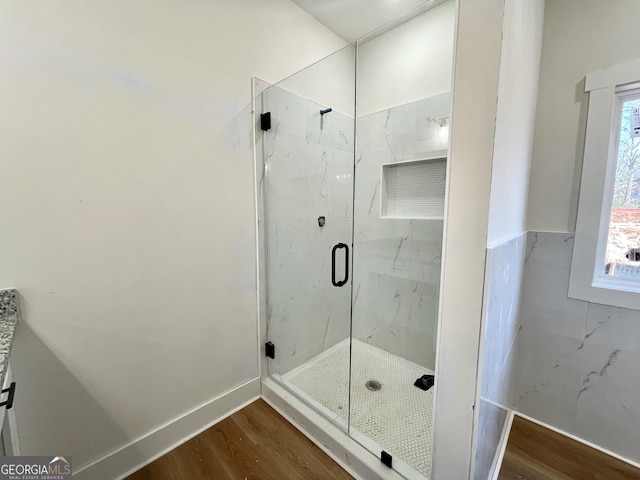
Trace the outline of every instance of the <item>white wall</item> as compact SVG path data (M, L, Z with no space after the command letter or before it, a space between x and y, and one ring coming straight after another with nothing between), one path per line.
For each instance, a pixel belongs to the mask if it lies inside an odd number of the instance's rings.
M640 16L640 3L635 0L617 0L606 2L595 0L570 0L556 1L550 0L546 8L540 80L527 222L528 230L570 232L574 231L581 168L588 97L584 92L583 80L587 73L631 60L639 59L640 30L637 26L637 20Z
M320 104L325 108L330 107L335 111L352 118L354 117L355 101L355 91L354 84L356 63L355 58L355 44L350 44L340 50L307 67L291 76L279 82L278 85L284 89L297 94L313 102Z
M455 24L455 2L450 0L385 33L360 45L358 56L358 116L362 116L445 92L450 91L453 57L453 47Z
M450 135L448 210L446 218L443 256L444 270L441 291L436 372L437 384L435 401L434 480L461 479L470 477L474 410L478 365L479 345L488 226L492 162L500 62L504 0L479 1L471 0L458 0L458 25L454 66L453 111Z
M250 154L248 108L252 74L274 82L346 44L287 0L265 0L193 2L138 1L48 3L18 0L4 2L0 8L0 162L0 201L5 207L0 245L0 286L20 289L25 318L17 334L12 363L19 386L16 403L22 454L71 454L78 469L258 375L256 319L253 166ZM225 128L236 117L235 129Z
M506 0L505 5L492 171L488 233L487 240L488 247L485 276L479 381L475 441L476 458L474 479L492 478L495 459L503 440L501 436L511 403L512 373L515 368L520 299L526 237L524 233L536 105L536 98L539 72L545 0L526 1Z
M539 0L523 2L508 0L505 3L505 11L500 72L493 165L492 169L491 198L489 221L488 245L499 243L525 231L530 167L531 163L542 39L545 1Z

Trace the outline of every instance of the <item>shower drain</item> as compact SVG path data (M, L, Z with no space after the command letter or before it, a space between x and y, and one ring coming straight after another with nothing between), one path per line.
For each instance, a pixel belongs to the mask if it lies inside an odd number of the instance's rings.
M368 380L365 385L368 390L373 391L379 391L382 387L381 383L377 381L373 380Z

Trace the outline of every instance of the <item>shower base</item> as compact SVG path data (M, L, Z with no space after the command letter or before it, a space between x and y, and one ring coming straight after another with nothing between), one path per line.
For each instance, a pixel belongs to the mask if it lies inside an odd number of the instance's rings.
M422 476L428 477L431 466L433 388L426 392L412 385L415 380L425 374L433 374L433 371L368 344L354 339L352 347L353 351L350 436L377 455L383 449L405 464ZM336 423L346 428L349 411L349 338L341 342L280 377L281 382ZM367 388L367 381L380 383L378 391Z

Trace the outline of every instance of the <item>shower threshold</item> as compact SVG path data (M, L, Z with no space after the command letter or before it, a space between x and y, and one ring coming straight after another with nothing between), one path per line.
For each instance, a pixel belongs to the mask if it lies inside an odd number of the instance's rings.
M346 339L283 375L274 375L273 379L283 387L302 403L315 419L305 418L306 422L325 423L336 431L338 444L346 438L353 444L354 439L360 448L365 447L369 454L365 457L370 458L373 452L378 458L381 451L385 450L393 455L394 467L402 476L383 466L381 478L395 478L422 479L429 477L431 460L431 436L433 389L426 392L413 386L416 377L433 371L373 346L354 339L352 347L353 352L350 435L347 436L349 386L349 339ZM323 442L311 435L312 439L318 443ZM347 453L345 458L352 459Z

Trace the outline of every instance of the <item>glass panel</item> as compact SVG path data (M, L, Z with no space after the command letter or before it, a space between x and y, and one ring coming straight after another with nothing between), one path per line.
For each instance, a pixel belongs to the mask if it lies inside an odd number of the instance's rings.
M266 285L268 338L275 346L275 358L268 361L269 373L314 408L346 428L348 411L349 352L351 280L351 261L353 198L354 105L355 47L349 46L264 91L262 95L262 112L271 112L271 128L263 136L266 266Z
M634 98L625 97L621 102L621 112L614 186L604 266L605 274L633 279L640 281L640 97L637 93ZM636 125L637 131L633 132Z
M455 13L454 2L448 1L440 5L359 45L356 123L357 140L354 207L354 274L352 318L352 363L350 435L378 457L383 450L392 455L394 469L407 478L428 478L431 469L433 380L436 354L436 342L446 171Z

